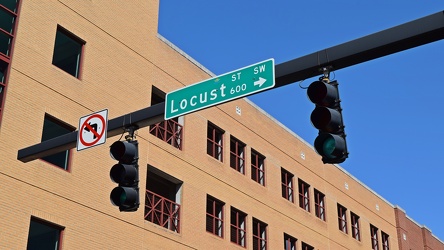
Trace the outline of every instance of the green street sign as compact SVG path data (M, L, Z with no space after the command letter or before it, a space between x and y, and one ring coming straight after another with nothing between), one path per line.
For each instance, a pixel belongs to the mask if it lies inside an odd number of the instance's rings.
M269 59L255 64L197 83L193 84L171 92L166 94L165 107L165 120L171 119L180 116L206 108L236 99L274 87L275 84L274 59Z

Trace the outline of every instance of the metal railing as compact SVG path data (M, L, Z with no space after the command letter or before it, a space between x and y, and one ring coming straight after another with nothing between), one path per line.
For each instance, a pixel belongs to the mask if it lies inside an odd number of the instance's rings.
M171 119L152 125L150 128L150 133L162 140L181 150L182 146L181 141L182 143L183 126L176 121L172 119Z
M170 200L152 192L148 190L146 191L145 214L144 218L146 220L178 233L180 232L180 205Z

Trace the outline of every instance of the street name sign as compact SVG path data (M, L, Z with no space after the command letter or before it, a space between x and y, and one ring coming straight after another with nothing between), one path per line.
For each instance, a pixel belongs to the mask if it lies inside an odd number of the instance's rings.
M171 92L166 95L164 116L165 120L171 119L180 116L206 108L236 99L274 87L275 83L275 72L274 59L270 59L229 72L204 81L193 84Z
M77 151L85 149L105 143L107 135L106 136L107 130L107 123L108 109L103 110L86 116L81 117L79 120L79 126L77 142Z

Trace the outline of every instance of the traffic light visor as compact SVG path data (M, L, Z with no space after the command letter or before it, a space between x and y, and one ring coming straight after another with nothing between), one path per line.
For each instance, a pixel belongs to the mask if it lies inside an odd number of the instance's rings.
M342 159L342 157L345 161L346 156L345 139L342 137L338 135L331 134L325 133L321 133L315 140L315 141L314 145L317 152L322 156L328 159ZM341 162L336 162L339 163Z
M320 130L331 133L336 133L342 131L342 116L340 112L334 109L323 107L317 106L313 111L311 115L311 121L314 127L315 127Z
M136 155L137 151L137 147L133 144L128 142L120 141L115 141L110 147L110 154L113 159L127 163L131 163Z
M135 205L138 201L138 197L139 195L136 189L132 188L122 187L117 187L112 190L112 191L110 195L110 199L113 205L117 206L130 207Z
M338 91L336 86L331 83L325 83L321 81L316 81L311 84L310 85L307 90L307 94L310 100L317 105L331 107L336 106L336 102L338 99Z
M125 185L131 185L135 183L137 181L138 177L138 170L137 170L135 165L116 164L111 168L110 175L111 180L117 183Z

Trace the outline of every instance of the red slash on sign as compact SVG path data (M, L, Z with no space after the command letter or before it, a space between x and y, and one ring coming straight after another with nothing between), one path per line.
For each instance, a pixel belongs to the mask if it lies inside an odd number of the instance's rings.
M107 123L107 109L81 118L80 117L79 126L77 148L78 151L94 146L104 143L106 139Z

